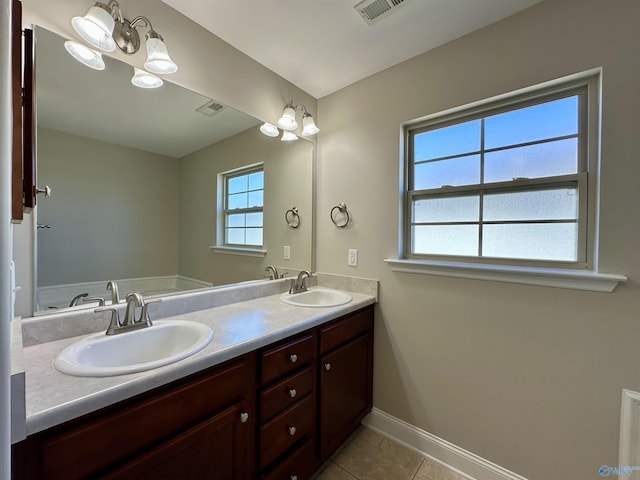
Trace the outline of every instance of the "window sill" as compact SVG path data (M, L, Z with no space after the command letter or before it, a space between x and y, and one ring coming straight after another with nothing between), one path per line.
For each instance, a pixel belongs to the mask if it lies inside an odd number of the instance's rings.
M385 259L393 271L400 272L483 280L572 289L601 292L612 292L620 282L624 282L628 279L625 275L605 274L580 270L536 268L447 262L406 259Z
M216 253L245 256L252 257L257 257L261 258L266 257L267 251L262 249L249 248L245 247L241 247L221 246L216 245L208 247Z

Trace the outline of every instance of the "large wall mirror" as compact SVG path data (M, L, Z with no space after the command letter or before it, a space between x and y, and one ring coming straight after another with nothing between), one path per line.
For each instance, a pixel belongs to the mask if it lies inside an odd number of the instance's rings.
M36 28L38 184L51 186L52 196L40 200L37 210L36 259L36 312L55 312L74 303L83 308L95 306L95 297L112 298L106 287L108 281L117 280L122 298L129 290L151 295L264 279L266 264L276 265L281 271L312 268L312 208L313 144L302 140L288 144L259 134L259 120L173 84L165 78L163 87L143 90L132 85L133 67L105 56L106 69L99 71L83 66L66 53L63 38L42 28ZM264 172L263 245L255 251L211 248L223 240L221 214L221 174L251 165L262 165ZM286 222L286 212L295 206L301 219L297 229ZM290 259L283 259L284 246L289 247Z

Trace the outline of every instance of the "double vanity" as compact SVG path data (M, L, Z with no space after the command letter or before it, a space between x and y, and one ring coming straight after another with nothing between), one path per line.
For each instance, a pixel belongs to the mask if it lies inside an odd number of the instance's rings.
M308 292L289 295L285 279L164 297L163 302L148 306L153 326L117 335L83 332L81 337L68 335L76 324L86 329L99 324L106 329L109 318L87 311L76 318L60 315L44 320L37 317L24 320L20 332L23 337L22 359L25 383L25 439L13 444L13 479L139 478L305 480L335 451L372 407L373 304L377 301L377 282L317 273ZM184 344L169 354L164 339L168 334ZM148 364L160 359L160 366Z

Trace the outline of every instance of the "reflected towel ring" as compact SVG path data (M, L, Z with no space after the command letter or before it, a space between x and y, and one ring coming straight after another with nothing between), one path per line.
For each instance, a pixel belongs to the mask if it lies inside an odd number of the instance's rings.
M296 229L299 227L300 223L300 218L297 207L293 207L285 212L285 220L288 226L292 228Z
M339 228L343 228L347 226L350 222L350 215L344 202L342 202L332 208L330 213L331 221ZM336 210L344 216L343 220L344 221L340 222L334 217L334 213Z

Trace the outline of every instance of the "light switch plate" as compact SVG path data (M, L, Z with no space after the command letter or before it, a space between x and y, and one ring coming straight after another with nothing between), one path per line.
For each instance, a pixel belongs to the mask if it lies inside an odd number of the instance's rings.
M351 266L357 266L358 260L358 250L356 249L349 249L348 252L348 265Z
M291 251L290 246L284 246L283 251L283 256L284 260L290 260L291 258Z

